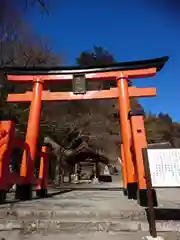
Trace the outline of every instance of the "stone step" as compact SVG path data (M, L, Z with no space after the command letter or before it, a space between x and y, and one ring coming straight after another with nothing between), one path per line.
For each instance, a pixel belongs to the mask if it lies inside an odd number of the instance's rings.
M60 194L62 193L55 194L48 198L44 199L35 199L31 201L19 202L2 205L0 208L0 233L3 231L20 231L25 233L28 232L44 232L61 234L61 232L69 233L94 232L92 233L101 232L130 232L135 233L148 231L149 227L147 220L145 208L139 207L136 201L130 200L123 196L123 193L118 191L98 191L92 190L90 191L73 191ZM156 221L157 229L160 232L164 231L175 232L180 231L180 221ZM171 212L173 207L175 212L179 214L175 204L168 205L170 202L168 198L169 190L167 191L161 191L159 197L162 205L166 210L166 217Z
M143 240L148 239L149 233L150 232L110 232L112 231L106 232L99 232L101 231L95 232L65 232L59 232L49 233L45 231L28 233L29 234L24 234L20 231L19 230L15 230L10 232L6 231L0 232L0 237L5 239L6 240L36 240L57 240L61 239L66 240L114 240ZM180 234L177 232L161 232L159 233L158 234L158 238L154 240L156 240L160 239L161 240L165 239L165 240L169 239L174 240L178 240Z
M134 221L138 220L139 221L147 220L146 212L144 211L132 210L126 210L119 212L110 212L100 211L96 212L92 211L75 211L57 210L53 211L45 210L41 210L23 209L17 208L15 209L8 209L0 210L0 219L5 219L3 218L10 219L23 219L21 220L28 219L50 219L48 218L55 219L66 219L68 220L73 218L78 220L79 221L84 220L88 220L90 221L95 219L100 220L105 220L103 221L110 219L114 220L114 219L119 221L121 220L125 220L125 219Z
M149 225L147 221L129 221L125 220L117 221L95 221L97 220L91 221L76 221L76 219L71 219L71 221L61 220L52 220L48 219L44 220L42 219L40 220L26 220L22 221L14 220L9 221L7 220L0 220L0 232L5 231L20 230L25 233L30 232L39 232L46 231L49 233L60 231L67 232L138 232L140 231L145 232L149 231ZM161 222L157 221L156 226L157 232L180 232L180 223L175 222L171 221L167 222Z

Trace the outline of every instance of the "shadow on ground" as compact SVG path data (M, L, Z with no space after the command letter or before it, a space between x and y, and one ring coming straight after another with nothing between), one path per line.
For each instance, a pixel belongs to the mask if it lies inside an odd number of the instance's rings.
M86 188L88 187L58 187L57 189L65 190L69 190L76 191L74 190L79 191L123 191L123 188L119 187L95 187L97 188L90 187Z
M65 190L58 191L56 192L50 193L49 192L47 196L43 198L44 197L34 197L30 200L25 200L22 202L30 201L38 200L39 199L52 198L53 196L60 195L66 193L74 191L71 189L67 189ZM20 202L21 202L23 201L21 200L16 199L18 200L14 199L16 200L11 199L13 200L5 200L7 201L3 204L12 204Z
M180 221L180 209L176 208L157 208L153 209L155 210L155 219L157 220L172 221L170 220L175 221ZM147 215L147 219L149 219L148 209L146 208L145 210Z

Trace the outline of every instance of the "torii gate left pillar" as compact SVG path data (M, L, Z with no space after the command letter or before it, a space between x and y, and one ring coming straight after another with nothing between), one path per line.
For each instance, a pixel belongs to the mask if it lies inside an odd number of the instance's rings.
M22 161L20 172L20 176L25 178L24 179L24 184L22 185L18 185L17 187L20 194L22 193L27 196L28 199L31 199L32 195L32 184L34 177L34 162L36 157L39 132L40 123L40 119L42 100L42 94L44 81L39 77L34 77L33 82L33 94L32 101L30 107L29 117L27 126L26 139L25 141L29 147L29 152L25 151L24 150Z
M136 199L137 197L137 188L138 190L137 184L137 180L135 170L135 162L133 162L133 158L131 152L131 129L130 124L128 119L128 115L131 109L130 106L130 101L128 89L128 81L129 83L128 77L121 74L117 79L117 84L119 92L119 105L121 133L122 142L124 158L124 163L123 161L124 167L124 174L126 170L127 182L126 189L123 191L127 191L127 195L129 199Z

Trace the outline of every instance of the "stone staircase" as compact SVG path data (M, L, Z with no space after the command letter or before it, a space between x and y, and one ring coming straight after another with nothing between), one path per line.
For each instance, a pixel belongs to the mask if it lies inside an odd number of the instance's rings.
M112 233L116 235L127 232L132 234L132 236L139 235L140 232L142 236L148 235L149 226L147 220L145 208L139 207L136 201L127 199L120 190L116 190L111 189L111 191L104 190L100 191L87 190L87 191L78 190L72 191L68 191L65 193L60 192L57 194L53 191L51 197L44 199L37 199L30 201L7 204L0 207L0 236L3 231L9 232L14 231L19 231L23 236L37 234L43 235L60 234L72 234L72 236L79 234L89 235L100 233ZM167 232L180 232L180 226L178 221L156 221L157 231L160 233L167 234Z

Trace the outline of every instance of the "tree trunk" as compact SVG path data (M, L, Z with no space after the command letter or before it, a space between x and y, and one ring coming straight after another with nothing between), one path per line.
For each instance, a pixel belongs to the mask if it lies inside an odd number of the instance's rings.
M59 168L60 164L60 156L58 156L56 160L55 173L55 182L54 180L55 185L60 185L60 176L59 178L60 174L60 166Z
M60 157L59 166L59 185L61 185L64 181L64 171L62 163L62 157Z

